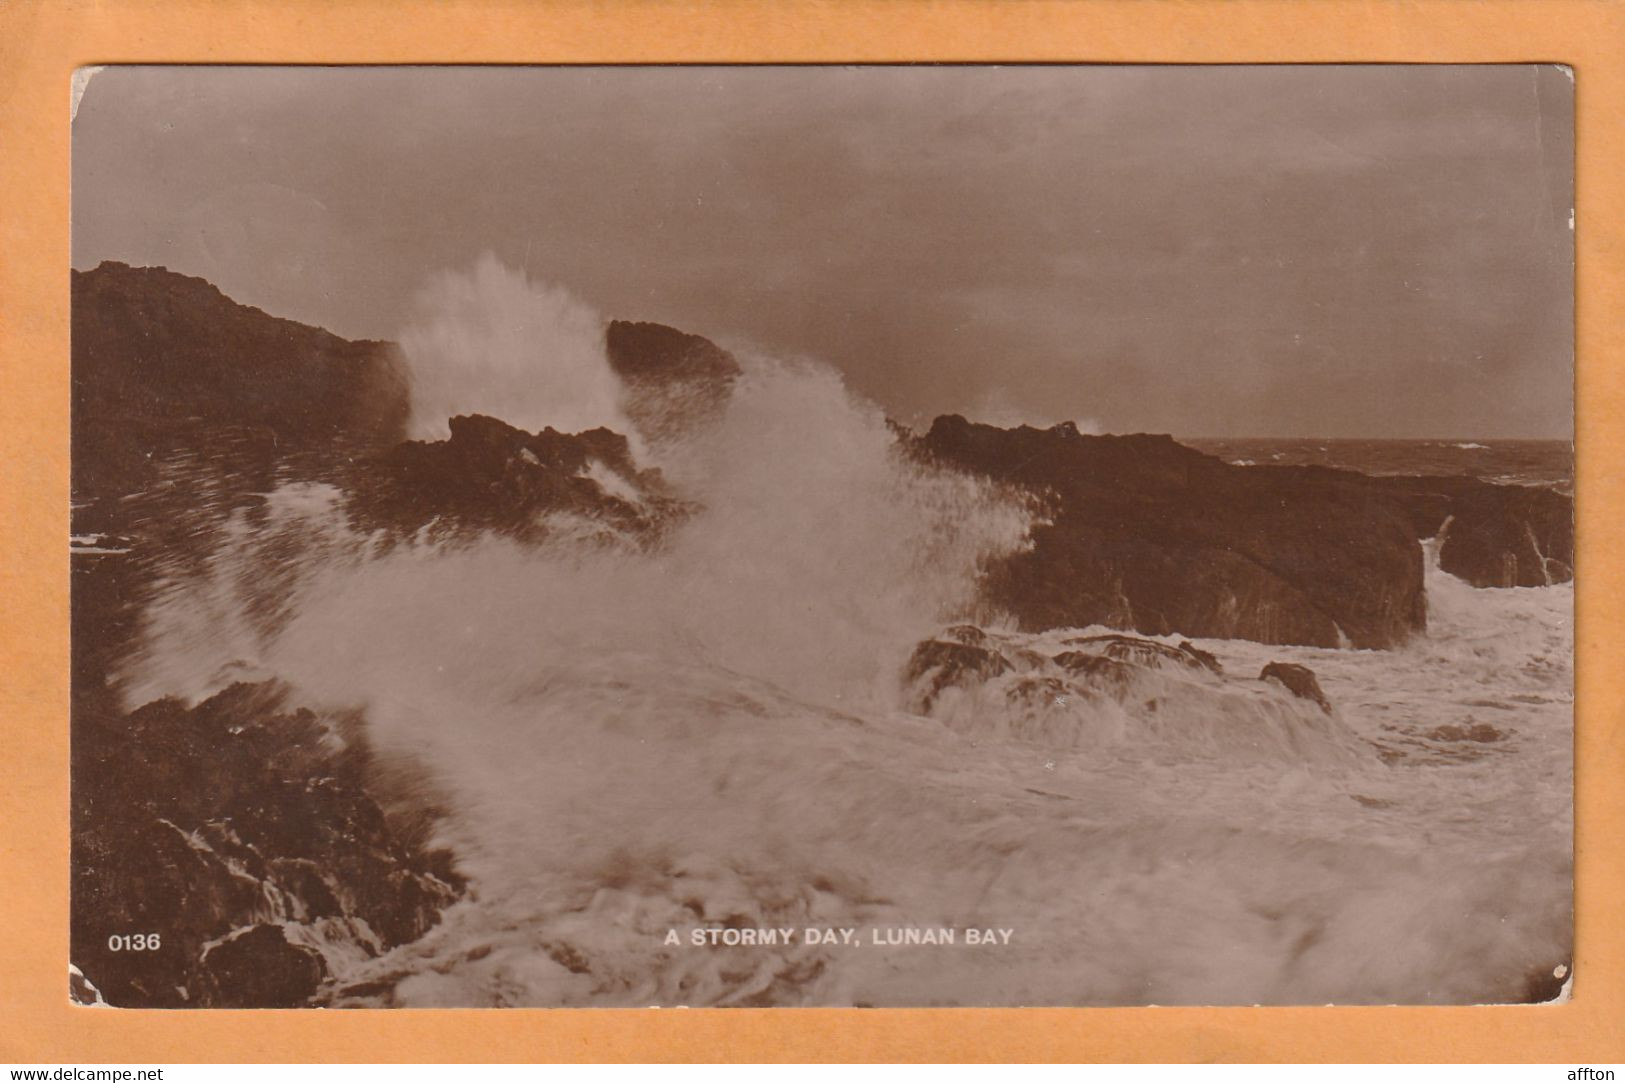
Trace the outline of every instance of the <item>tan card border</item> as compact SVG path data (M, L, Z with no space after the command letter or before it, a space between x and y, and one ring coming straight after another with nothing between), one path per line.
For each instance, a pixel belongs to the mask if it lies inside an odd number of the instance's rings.
M1621 727L1621 512L1625 200L1625 4L1608 0L1027 0L545 3L383 0L0 0L0 749L0 1061L45 1063L243 1061L882 1059L1623 1061L1625 1054L1625 740ZM69 82L76 65L115 62L401 63L406 62L871 61L907 59L1186 62L1322 61L1565 62L1577 72L1578 222L1578 837L1576 986L1568 1004L1509 1008L1411 1008L838 1010L834 1009L172 1012L73 1008L66 999L67 911Z

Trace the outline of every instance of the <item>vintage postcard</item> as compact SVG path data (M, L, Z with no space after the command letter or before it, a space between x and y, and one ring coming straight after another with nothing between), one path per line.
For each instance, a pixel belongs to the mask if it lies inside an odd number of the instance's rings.
M117 1008L1533 1004L1561 998L1574 966L1574 72L1555 63L1387 65L106 66L77 76L72 145L72 998Z

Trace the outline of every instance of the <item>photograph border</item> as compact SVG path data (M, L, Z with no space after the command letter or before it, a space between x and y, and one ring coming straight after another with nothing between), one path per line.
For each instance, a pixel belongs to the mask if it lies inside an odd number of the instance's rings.
M14 0L0 7L0 667L7 772L0 807L0 1061L42 1063L540 1061L1449 1061L1617 1062L1625 1059L1625 747L1622 732L1625 575L1616 525L1625 519L1625 342L1625 14L1625 4L1601 0L1203 0L1023 0L740 0L535 4L418 0ZM1564 1003L1498 1007L753 1009L111 1010L71 1005L68 996L69 99L75 68L112 63L366 64L871 63L905 61L1103 63L1540 62L1568 64L1576 76L1576 563L1575 978Z

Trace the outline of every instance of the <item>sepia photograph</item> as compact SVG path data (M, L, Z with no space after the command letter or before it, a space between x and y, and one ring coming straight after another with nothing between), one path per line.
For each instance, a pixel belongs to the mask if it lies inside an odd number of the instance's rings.
M109 66L74 73L71 146L71 1001L115 1008L916 1007L1540 1004L1566 998L1574 981L1574 72L1560 64Z

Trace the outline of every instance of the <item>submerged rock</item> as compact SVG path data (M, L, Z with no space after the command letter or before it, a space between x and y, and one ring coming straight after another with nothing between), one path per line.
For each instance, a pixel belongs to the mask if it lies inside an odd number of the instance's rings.
M1264 667L1259 676L1260 680L1278 682L1295 696L1315 703L1329 714L1332 710L1331 704L1323 692L1313 671L1301 664L1277 662L1271 662Z
M1510 485L1493 485L1469 478L1425 478L1393 477L1368 480L1406 508L1420 537L1440 537L1439 568L1478 587L1530 587L1570 581L1573 577L1574 551L1574 511L1572 498L1545 488Z
M1122 700L1131 687L1136 673L1168 667L1187 672L1216 673L1217 661L1211 655L1129 636L1103 635L1069 638L1063 644L1079 648L1050 655L1017 643L1005 643L974 625L962 624L945 629L941 637L918 643L902 676L912 693L911 710L928 714L943 691L950 687L969 689L1010 673L1022 674L1004 690L1009 702L1064 703L1068 697L1095 699L1102 695Z
M1548 1003L1562 998L1572 977L1572 966L1567 960L1554 966L1538 965L1530 968L1524 979L1521 1003Z
M106 1006L106 1002L99 991L83 974L77 967L69 964L69 996L72 1003L85 1006Z
M1137 660L1132 663L1104 655L1077 651L1059 653L1053 657L1053 662L1084 687L1119 697L1125 694L1135 672L1145 667L1145 663Z
M155 267L134 267L110 260L91 270L71 273L72 437L75 492L127 492L151 482L154 452L192 443L200 429L232 426L257 434L282 453L341 440L373 445L400 439L409 413L409 388L397 346L381 341L354 341L232 301L207 281Z
M319 951L289 942L281 925L259 924L233 933L204 949L200 961L200 991L211 1006L246 1008L288 1008L305 1006L327 976L327 967Z
M1002 654L986 647L948 640L935 639L922 642L915 649L906 667L904 681L915 692L910 708L920 713L927 713L944 690L950 687L972 687L1011 670L1011 665Z
M961 624L950 627L944 631L943 638L973 646L984 646L988 641L988 635L979 628L971 624Z
M1070 649L1051 652L1033 649L1054 641L1017 632L988 632L963 624L919 644L902 674L911 709L970 735L993 735L1065 749L1095 749L1144 743L1166 747L1180 744L1203 755L1296 758L1311 746L1313 759L1344 763L1368 753L1337 718L1314 673L1302 665L1278 662L1265 666L1259 679L1281 687L1274 693L1250 681L1226 680L1217 659L1186 642L1179 647L1135 637L1109 634L1069 637L1060 642ZM941 695L950 686L963 692L951 698ZM980 646L948 639L951 633L959 640L980 639Z
M1320 646L1392 647L1427 626L1420 541L1451 523L1441 554L1442 567L1478 585L1530 585L1569 578L1572 565L1572 501L1553 492L1492 485L1469 478L1376 478L1323 467L1234 466L1158 435L1086 436L1071 427L998 429L951 415L938 418L924 437L907 438L907 446L928 461L984 475L1034 492L1045 504L1048 518L1033 530L1031 547L996 564L988 575L989 601L1013 615L1025 631L1100 625L1160 635L1174 634Z

